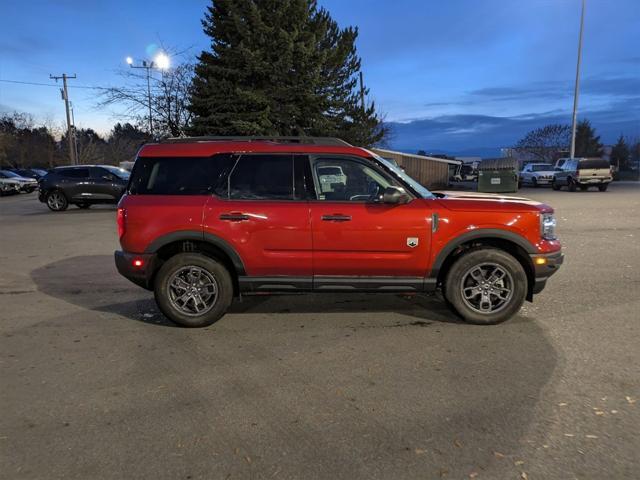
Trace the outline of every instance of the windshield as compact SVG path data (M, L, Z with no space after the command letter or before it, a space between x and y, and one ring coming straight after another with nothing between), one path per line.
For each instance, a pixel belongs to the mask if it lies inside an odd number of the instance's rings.
M532 171L536 172L541 171L549 171L554 169L553 165L549 164L535 164L533 165L532 166Z
M0 177L5 178L19 178L21 177L13 172L4 170L0 170Z
M122 168L109 166L105 166L103 167L111 173L122 179L128 180L130 175L130 172Z
M409 185L413 190L419 194L421 198L429 199L430 198L436 198L430 191L415 180L411 177L403 170L399 166L395 165L384 158L378 155L373 152L370 152L376 160L383 164L387 168L400 179L405 183Z

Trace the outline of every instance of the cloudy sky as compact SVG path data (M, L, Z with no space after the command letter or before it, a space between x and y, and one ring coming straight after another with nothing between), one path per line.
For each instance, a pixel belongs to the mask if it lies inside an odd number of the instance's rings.
M340 24L359 26L358 49L363 61L363 71L371 96L393 129L392 148L486 155L496 154L498 147L511 145L532 128L551 122L570 123L581 0L341 0L320 0ZM196 54L208 45L199 23L208 0L137 2L129 0L94 1L64 0L58 2L9 0L4 3L0 23L0 109L26 111L41 119L64 120L64 108L56 86L10 83L6 80L54 85L48 74L76 73L78 78L70 82L77 124L106 133L114 122L117 111L96 108L96 91L86 87L118 85L125 57L147 58L161 42ZM633 137L640 137L640 0L587 0L581 92L579 117L590 119L606 143L612 143L620 133Z

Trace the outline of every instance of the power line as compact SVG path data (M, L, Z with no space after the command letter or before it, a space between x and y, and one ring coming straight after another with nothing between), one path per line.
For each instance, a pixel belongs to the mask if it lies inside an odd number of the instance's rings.
M16 84L32 85L37 86L41 86L54 87L58 88L56 84L52 84L33 82L22 81L18 80L0 79L0 82ZM73 85L68 88L90 89L99 90L108 90L108 87L89 86L83 85Z

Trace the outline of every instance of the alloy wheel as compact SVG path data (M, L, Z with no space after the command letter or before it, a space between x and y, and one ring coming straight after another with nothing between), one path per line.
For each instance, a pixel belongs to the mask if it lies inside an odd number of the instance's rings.
M513 296L514 284L511 274L505 268L498 264L494 263L482 263L471 268L463 275L460 287L463 301L470 308L478 313L487 314L495 313L501 310L507 306Z
M199 316L204 314L211 310L216 303L218 296L218 285L216 280L211 273L199 266L190 265L181 268L171 275L167 283L168 287L169 300L173 308L185 315L192 316Z

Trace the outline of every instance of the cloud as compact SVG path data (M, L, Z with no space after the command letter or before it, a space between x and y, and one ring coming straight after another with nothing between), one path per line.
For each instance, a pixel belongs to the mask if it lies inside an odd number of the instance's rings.
M501 147L512 146L530 130L552 123L570 124L571 118L570 112L559 109L546 112L511 116L474 115L470 114L444 115L429 118L417 119L406 123L390 122L392 137L389 143L391 148L404 151L416 151L420 149L436 152L444 152L456 154L470 154L474 153L485 156L499 156ZM636 99L616 102L603 109L579 112L579 119L589 119L604 143L613 143L621 133L631 137L640 136L640 96Z

